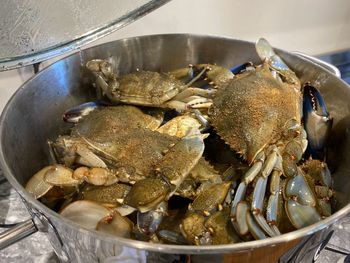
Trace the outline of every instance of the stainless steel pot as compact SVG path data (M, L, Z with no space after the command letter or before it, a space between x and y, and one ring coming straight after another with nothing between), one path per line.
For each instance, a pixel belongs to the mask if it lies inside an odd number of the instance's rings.
M23 85L10 100L2 114L0 126L0 161L6 177L14 188L18 191L32 216L32 220L26 222L0 236L0 247L4 247L21 238L38 230L47 232L53 248L62 262L110 262L121 260L128 252L136 260L160 261L172 258L184 259L184 255L191 255L192 261L228 261L240 258L254 260L263 249L264 255L279 251L274 260L281 256L281 260L300 262L307 262L324 244L325 238L330 236L330 225L350 212L350 139L348 129L350 122L350 90L347 84L334 75L336 71L329 66L294 53L277 50L280 55L300 77L302 82L310 81L321 90L330 111L334 118L334 125L329 153L329 164L333 171L334 185L337 201L334 206L336 212L329 218L308 227L283 235L263 240L228 245L210 246L185 246L154 244L122 238L116 238L109 235L88 230L62 217L36 200L24 190L23 186L33 173L48 163L46 140L55 138L67 130L67 124L62 123L61 115L69 107L93 99L92 77L82 66L87 61L94 58L112 58L119 73L122 74L139 68L149 70L166 71L183 66L189 63L216 63L227 67L248 61L259 62L252 43L227 38L184 34L146 36L124 39L93 47L63 59L46 68Z

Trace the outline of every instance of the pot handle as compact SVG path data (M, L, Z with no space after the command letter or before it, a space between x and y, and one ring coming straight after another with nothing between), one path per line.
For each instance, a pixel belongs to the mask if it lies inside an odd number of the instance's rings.
M32 234L38 231L37 227L32 219L29 219L21 223L16 224L15 226L1 233L0 234L0 250L1 250L15 243Z
M328 71L334 74L336 77L341 78L341 73L339 69L333 65L331 64L314 57L300 52L291 52L296 55L312 62L324 68Z

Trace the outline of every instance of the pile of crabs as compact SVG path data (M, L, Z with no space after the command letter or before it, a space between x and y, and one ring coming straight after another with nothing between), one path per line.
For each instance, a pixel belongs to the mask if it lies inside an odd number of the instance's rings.
M249 62L229 70L217 65L205 64L193 65L167 73L138 71L122 76L117 76L110 62L97 59L89 61L86 66L96 77L95 86L104 102L89 102L65 111L63 119L74 124L69 134L60 136L49 144L53 162L39 171L27 182L26 189L44 204L68 218L85 227L118 236L159 243L206 245L226 244L276 236L317 222L331 215L332 187L332 178L325 162L325 144L332 122L319 91L309 83L301 84L297 76L275 53L267 41L261 38L256 42L256 50L263 62L259 66Z

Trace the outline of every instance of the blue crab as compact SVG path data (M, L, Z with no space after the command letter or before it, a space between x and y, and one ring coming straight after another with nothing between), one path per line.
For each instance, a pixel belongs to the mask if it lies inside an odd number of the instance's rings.
M202 68L198 76L186 83L187 76L193 76L195 71L192 66L185 70L181 69L169 73L139 70L125 75L119 76L115 73L112 64L105 60L95 59L87 62L86 66L96 77L95 87L113 103L123 103L142 106L158 107L175 109L178 111L188 110L191 106L196 105L199 107L207 107L211 105L211 99L209 98L213 90L211 89L203 89L189 86L207 71L206 67Z
M85 179L91 178L88 167L105 171L109 177L114 178L114 182L119 181L134 184L125 199L125 203L144 212L154 207L165 198L169 198L176 190L201 157L204 149L203 139L207 136L200 133L198 129L199 123L190 116L179 116L162 125L163 116L156 110L149 110L150 115L133 106L118 106L97 108L81 119L73 128L70 135L61 136L51 144L57 160L67 167L78 167L75 171L71 171L70 176L65 176L64 180L68 177L76 185L80 184ZM152 186L144 191L139 192L139 185L147 185L150 181ZM151 191L155 185L160 186L157 193ZM52 186L52 182L45 181L47 185ZM39 179L47 179L45 174ZM30 187L33 183L29 183L28 188L32 192ZM42 189L40 196L45 193ZM61 182L55 185L65 184ZM38 197L40 195L33 193Z
M218 134L233 150L241 155L248 163L250 167L241 180L232 202L231 217L237 232L243 236L249 231L256 238L279 235L280 232L276 224L277 212L280 196L280 175L289 178L284 188L285 208L290 220L295 227L305 226L316 222L322 218L316 208L316 197L299 165L310 138L312 142L323 139L323 135L318 133L307 134L302 124L302 99L301 84L295 73L277 56L268 42L264 39L259 39L256 44L257 53L263 61L262 65L254 66L248 64L238 67L234 78L221 82L212 98L213 102L208 111L208 120ZM324 103L318 103L319 94L314 92L305 95L304 101L312 101L320 107L318 111L313 107L309 107L306 121L309 128L315 123L328 133L330 124L321 114L329 116L322 109ZM270 197L267 203L267 221L263 215L265 195L269 176L271 178ZM304 195L292 195L294 199L302 205L295 209L296 205L290 200L291 195L287 194L291 189L300 191ZM254 182L253 192L249 202L245 202L248 188L250 188ZM312 201L306 200L311 196Z

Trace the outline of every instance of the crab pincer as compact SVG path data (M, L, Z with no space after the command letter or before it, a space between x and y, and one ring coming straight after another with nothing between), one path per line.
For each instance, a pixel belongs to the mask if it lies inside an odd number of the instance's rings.
M71 108L64 112L63 116L63 120L66 122L75 123L79 122L83 117L87 115L92 111L98 108L99 107L104 106L107 104L106 103L98 101L90 101L92 102L87 102Z
M327 141L329 137L333 121L328 112L326 105L322 96L320 92L313 86L308 82L303 88L303 117L304 127L306 131L308 140L308 146L306 152L306 156L310 156L315 159L323 160L325 156L325 149Z
M285 200L285 209L290 220L295 228L301 228L317 222L325 217L330 216L331 212L331 208L330 199L333 195L332 186L332 180L329 169L325 163L319 160L309 159L298 170L298 175L292 178L288 178L283 193Z

